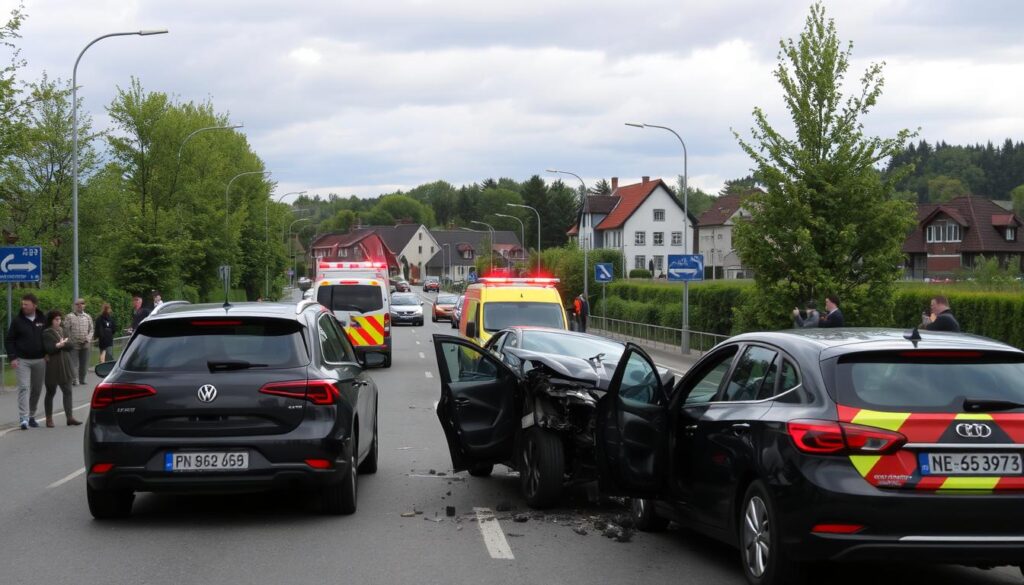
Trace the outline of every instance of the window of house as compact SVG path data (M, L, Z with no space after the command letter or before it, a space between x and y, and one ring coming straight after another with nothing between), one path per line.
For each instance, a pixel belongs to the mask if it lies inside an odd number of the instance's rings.
M655 273L657 274L663 272L664 262L664 256L660 255L653 256Z
M418 233L418 240L422 241L422 235L423 235L422 233Z
M347 248L340 248L339 251L339 257L340 257L344 258L348 256L348 252Z
M1016 227L1007 227L1006 229L1005 236L1007 241L1016 241Z
M953 242L957 242L961 241L960 232L960 225L951 222L946 224L946 241Z
M422 254L423 247L422 246L418 246L418 253L421 254Z
M655 222L661 222L665 221L665 209L653 209L653 218Z
M935 243L944 241L944 224L933 224L926 227L926 241L929 243Z
M430 248L430 253L434 255L435 249L432 245Z
M646 263L646 259L644 255L636 255L634 259L634 269L647 269Z
M673 231L675 232L671 232L671 246L682 246L682 232L678 231Z
M664 245L664 232L653 232L653 245L660 246Z
M634 237L634 244L638 246L642 246L646 245L646 232L640 231L636 231Z

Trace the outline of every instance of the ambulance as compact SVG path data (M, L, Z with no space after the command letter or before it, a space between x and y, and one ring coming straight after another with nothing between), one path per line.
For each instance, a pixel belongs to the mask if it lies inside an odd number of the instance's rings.
M388 268L385 262L337 262L319 261L312 297L317 302L331 310L357 353L362 354L373 352L381 353L385 356L384 367L390 367L392 359L392 344Z
M482 346L497 332L510 326L540 326L568 330L568 321L557 286L558 278L520 278L497 276L480 278L478 282L467 287L459 324L460 334Z

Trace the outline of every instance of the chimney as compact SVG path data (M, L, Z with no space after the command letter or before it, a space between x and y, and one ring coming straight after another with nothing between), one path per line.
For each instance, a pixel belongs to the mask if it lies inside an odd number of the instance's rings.
M642 176L642 184L645 184L649 182L650 181L650 177L648 176Z
M618 177L611 177L611 188L613 192L618 188Z

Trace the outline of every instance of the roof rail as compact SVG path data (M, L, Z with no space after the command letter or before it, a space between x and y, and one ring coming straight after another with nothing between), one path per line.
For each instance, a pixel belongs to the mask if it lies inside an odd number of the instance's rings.
M167 308L173 306L192 304L186 300L175 300L173 301L169 301L163 302L155 307L150 311L149 316L155 315L161 312Z
M319 304L318 302L312 299L302 299L296 304L295 313L296 315L301 314L304 310L310 306Z

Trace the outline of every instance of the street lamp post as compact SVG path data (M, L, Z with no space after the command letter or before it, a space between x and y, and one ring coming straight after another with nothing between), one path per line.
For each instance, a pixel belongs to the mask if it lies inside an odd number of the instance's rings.
M588 249L590 242L590 236L585 237L583 231L588 225L589 221L588 217L589 213L589 194L586 184L580 176L574 173L567 171L550 169L545 172L570 175L578 179L583 187L583 201L582 209L583 225L580 234L580 239L584 254L583 267L583 292L584 296L589 302L588 287L589 276L588 275ZM591 237L593 230L591 229Z
M78 130L77 107L77 68L85 52L93 45L103 39L119 36L147 36L167 33L167 29L145 30L110 33L97 37L87 44L78 55L73 68L72 93L73 141L72 164L73 186L72 192L73 252L73 298L78 299L80 294L79 283L79 233L78 210Z
M265 298L269 298L269 205L270 199L269 196L265 203L265 239L267 255L265 266ZM275 202L280 204L284 197L291 195L301 195L306 193L306 191L300 191L296 192L291 192L281 195Z
M289 248L292 253L293 259L293 278L297 278L297 260L294 253L291 236L291 228L297 223L305 221L310 221L311 218L301 218L294 221L289 225L288 232L288 238Z
M536 214L537 218L537 276L540 276L541 268L541 222L540 215L537 209L531 206L519 204L507 203L507 206L531 209Z
M684 203L683 239L684 253L690 249L687 231L687 226L689 221L688 206L688 175L687 151L686 144L678 133L669 127L657 125L641 123L626 123L626 125L639 128L658 128L672 133L679 141L683 149L684 161L683 187ZM689 306L688 297L688 281L684 281L682 327L682 352L689 354L690 348L688 313Z
M519 222L521 227L521 245L525 251L525 227L524 223L521 219L517 217L512 215L496 213L495 216L500 217L513 219Z
M486 226L489 230L490 246L491 250L488 250L490 265L490 269L492 273L494 269L493 255L493 251L495 244L494 229L491 225L484 222L473 220L472 219L470 223Z

